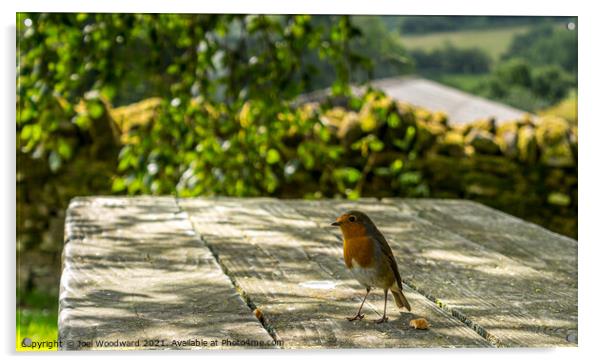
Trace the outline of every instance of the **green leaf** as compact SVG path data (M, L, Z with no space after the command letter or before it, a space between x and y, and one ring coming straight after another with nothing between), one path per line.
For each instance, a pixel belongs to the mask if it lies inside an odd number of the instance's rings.
M91 125L91 121L89 117L87 115L83 114L79 114L74 117L73 121L79 128L83 130L87 130Z
M66 160L70 159L72 155L72 148L70 144L61 138L58 142L58 144L57 151L62 158Z
M18 121L21 122L25 122L30 120L34 117L35 113L34 109L30 108L25 108L18 113L19 119Z
M381 141L375 138L374 139L370 141L369 146L372 151L377 152L382 151L384 148L384 143Z
M414 138L416 134L416 128L413 126L409 126L406 130L405 141L409 143L409 142L413 141Z
M93 119L97 119L101 117L104 113L104 109L102 105L96 102L91 102L93 103L88 104L88 111L90 115Z
M332 84L331 88L332 90L332 94L336 96L338 95L342 95L344 93L345 89L343 82L339 80L337 80Z
M361 196L359 192L360 191L354 190L347 190L346 193L348 199L352 200L356 200L360 198Z
M401 174L399 178L401 185L417 185L421 180L421 174L422 173L413 171L411 172L406 172Z
M350 167L346 167L342 168L339 168L334 171L335 178L344 180L346 182L352 184L358 181L362 175L360 171L354 168Z
M391 113L388 118L387 121L389 126L393 128L395 128L399 126L401 122L400 118L399 117L396 113Z
M268 164L274 164L280 161L280 155L278 151L274 149L269 149L267 153L267 155L266 160Z
M25 125L21 130L21 131L20 135L21 139L26 140L30 139L32 135L32 128L35 126L30 124L31 125Z
M396 159L391 165L390 167L393 172L400 172L403 167L403 161L400 159Z
M112 191L115 192L121 192L125 190L127 188L126 183L124 179L120 177L116 177L113 181L112 186Z

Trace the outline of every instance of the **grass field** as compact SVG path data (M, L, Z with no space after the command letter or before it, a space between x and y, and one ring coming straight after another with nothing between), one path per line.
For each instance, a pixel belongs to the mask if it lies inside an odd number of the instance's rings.
M578 121L578 105L577 94L576 90L572 90L566 98L555 105L539 112L540 115L544 116L548 115L559 116L564 118L572 124L576 125Z
M57 323L57 313L53 311L36 309L19 309L17 314L16 343L16 347L17 351L56 351L57 347L53 343L58 338ZM37 348L24 347L22 343L25 338L29 338L34 342L40 343L44 342L43 347Z
M58 337L57 323L58 315L58 298L54 295L38 292L31 292L26 297L22 297L23 304L17 306L16 329L16 351L54 351L58 349L52 344ZM46 343L43 347L35 349L23 346L22 343L26 337L37 343Z
M402 43L409 49L420 49L428 51L441 46L448 42L457 47L462 48L471 48L476 47L482 49L491 56L493 60L498 60L503 53L508 49L515 35L527 32L531 26L515 26L485 30L473 30L433 33L422 35L412 35L402 36Z

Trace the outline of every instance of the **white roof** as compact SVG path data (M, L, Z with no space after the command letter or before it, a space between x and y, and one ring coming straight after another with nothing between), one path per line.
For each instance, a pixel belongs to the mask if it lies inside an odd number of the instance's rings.
M461 124L480 119L494 117L497 123L521 118L529 112L473 95L451 87L426 79L415 77L398 77L372 81L371 83L373 87L381 89L394 99L407 102L414 105L419 106L434 112L441 111L447 113L450 123Z

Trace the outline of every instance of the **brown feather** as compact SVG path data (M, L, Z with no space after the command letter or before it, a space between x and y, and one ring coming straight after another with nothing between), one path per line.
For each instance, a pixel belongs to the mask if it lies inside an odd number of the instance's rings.
M360 266L365 267L372 265L373 245L377 245L386 258L386 261L395 279L395 284L390 288L392 292L398 307L404 307L411 311L410 305L402 292L403 287L401 278L397 264L392 251L388 243L383 235L369 217L361 211L351 210L340 216L336 221L336 225L340 227L343 233L343 246L345 263L348 268L351 268L353 260L356 260Z
M395 300L395 302L398 308L403 308L403 307L407 308L408 311L412 311L409 303L402 292L400 291L398 292L393 290L391 291Z
M398 307L406 307L410 311L412 310L409 303L405 297L402 292L403 288L402 282L398 267L392 251L388 243L380 231L376 227L373 232L375 239L378 243L379 246L386 257L390 267L393 272L399 291L392 289L392 292Z

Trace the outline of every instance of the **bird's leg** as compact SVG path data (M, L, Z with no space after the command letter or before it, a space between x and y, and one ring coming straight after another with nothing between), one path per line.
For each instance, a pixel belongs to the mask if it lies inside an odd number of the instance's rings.
M377 323L383 323L388 321L388 317L386 315L386 311L388 296L388 289L383 290L385 294L384 311L382 318L373 322Z
M370 293L370 289L368 286L366 289L366 294L361 304L357 313L354 317L347 317L347 319L348 321L361 320L365 317L363 316L365 315L361 314L361 311L369 293Z

